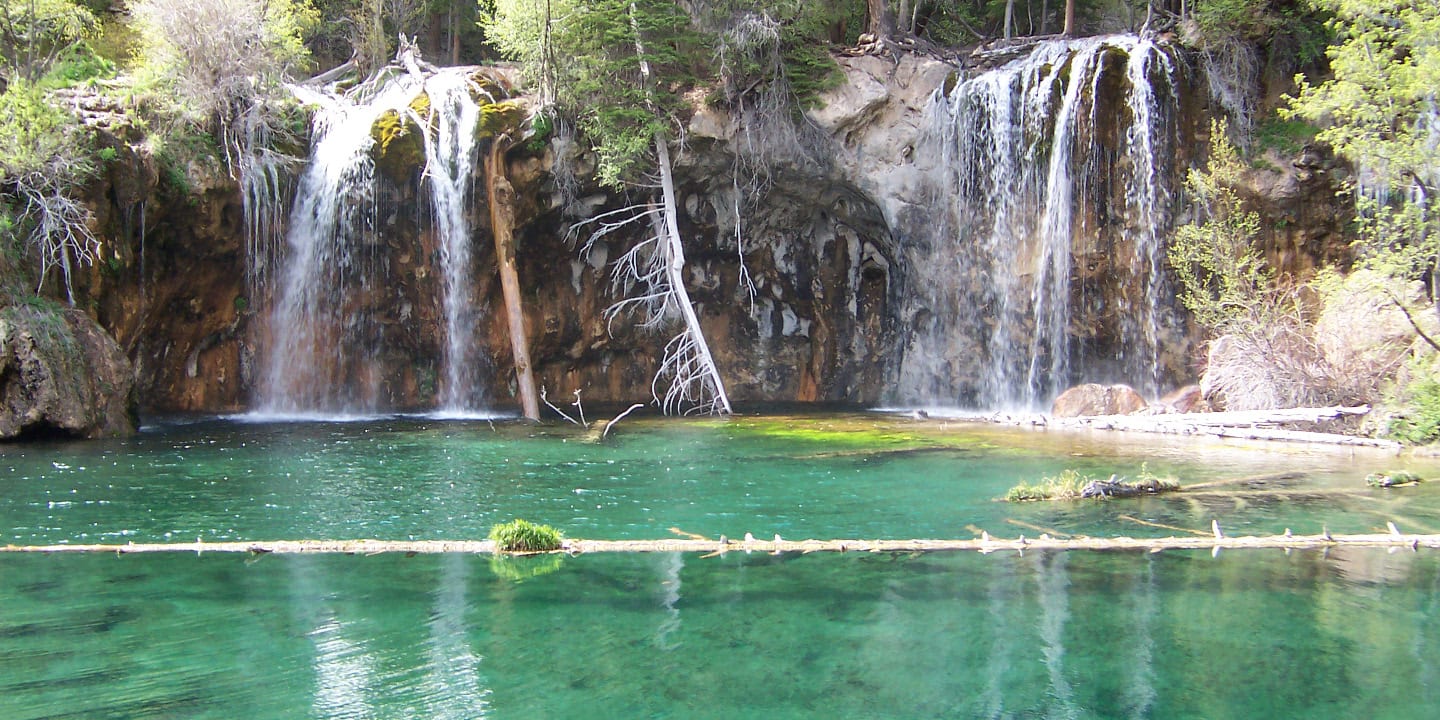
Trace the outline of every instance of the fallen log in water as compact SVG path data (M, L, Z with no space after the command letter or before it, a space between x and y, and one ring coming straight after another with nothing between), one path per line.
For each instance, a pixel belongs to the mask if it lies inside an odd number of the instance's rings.
M1005 539L988 536L968 539L830 540L745 540L737 541L685 538L650 540L565 540L559 554L679 552L718 555L727 553L902 552L977 551L983 553L1011 550L1132 550L1136 551L1250 549L1263 548L1296 549L1351 547L1388 548L1440 548L1440 535L1399 533L1342 535L1325 532L1318 535L1224 536L1218 531L1209 536L1152 538L1112 537L1041 537ZM367 555L387 553L420 554L454 553L487 554L497 552L492 541L394 541L365 539L361 540L297 540L237 542L149 543L27 546L7 545L0 548L2 553L147 553L358 554ZM503 553L517 555L546 553Z
M1285 429L1277 426L1294 423L1314 423L1367 414L1371 409L1367 406L1352 407L1296 408L1276 410L1142 415L1113 415L1047 419L1044 425L1055 428L1111 430L1163 434L1212 436L1222 438L1312 443L1400 450L1403 446L1396 441L1331 433Z

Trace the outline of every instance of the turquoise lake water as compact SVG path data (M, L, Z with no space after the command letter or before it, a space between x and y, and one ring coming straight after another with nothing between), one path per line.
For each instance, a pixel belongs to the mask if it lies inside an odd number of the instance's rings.
M1105 552L700 556L674 554L498 559L482 556L0 555L0 718L731 718L1132 718L1440 718L1440 556L1430 551L1154 553ZM270 424L221 420L155 424L134 440L0 446L0 542L7 544L308 538L475 539L514 516L556 525L574 538L667 538L671 527L714 537L970 537L981 529L1002 537L1050 532L1143 536L1175 534L1130 519L1203 531L1216 519L1231 534L1378 530L1390 520L1415 533L1440 529L1440 483L1386 491L1364 488L1365 473L1402 467L1440 478L1433 463L1376 453L1036 431L869 415L625 421L604 445L570 427L397 418L353 423ZM1188 484L1262 476L1261 480L1171 496L1098 502L1010 504L996 501L1010 485L1069 467L1096 475L1137 474L1142 465ZM1304 478L1266 481L1263 476L1295 470Z

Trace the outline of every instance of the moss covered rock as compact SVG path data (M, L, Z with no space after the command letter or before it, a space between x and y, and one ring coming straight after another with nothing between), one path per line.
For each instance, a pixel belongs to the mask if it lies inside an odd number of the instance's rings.
M509 100L496 103L481 104L480 115L477 124L477 138L484 139L495 137L508 133L517 135L516 131L524 125L527 114L521 102L514 100Z
M415 117L426 118L430 117L431 107L429 95L423 92L409 102L409 108L413 113L401 113L392 109L382 113L371 128L371 136L374 141L373 154L377 169L385 176L397 182L407 179L416 169L423 167L425 156L423 130L416 121Z

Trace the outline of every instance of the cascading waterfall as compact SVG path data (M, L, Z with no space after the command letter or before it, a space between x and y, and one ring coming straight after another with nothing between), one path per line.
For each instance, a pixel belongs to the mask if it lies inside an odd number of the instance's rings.
M477 149L476 127L481 113L473 95L486 93L469 79L475 68L450 68L423 74L390 67L353 89L295 87L298 98L314 107L312 156L298 183L282 256L283 273L272 273L267 337L258 384L257 412L264 415L361 414L382 409L382 389L388 381L383 360L385 326L412 321L408 304L392 311L374 300L386 292L384 274L396 263L386 249L391 240L386 232L402 209L382 191L374 156L376 123L388 112L419 129L425 155L424 186L429 192L441 282L442 356L437 401L442 410L454 413L473 411L484 398L473 360L475 312L469 287L471 272L471 230L466 216Z
M425 85L438 116L435 131L424 135L427 162L426 173L431 191L433 220L439 236L443 287L443 310L446 334L443 381L440 397L440 409L452 413L463 413L476 407L480 399L479 386L469 354L474 342L475 315L470 290L471 253L469 228L466 213L471 187L471 170L475 165L477 148L475 129L480 117L479 106L471 96L471 84L464 74L438 74Z
M1025 57L936 91L917 152L939 158L930 181L936 217L928 230L907 240L912 291L910 336L900 370L900 401L993 409L1038 407L1077 381L1122 381L1155 395L1165 377L1160 348L1179 323L1165 305L1168 296L1163 241L1173 220L1169 208L1175 182L1177 67L1165 48L1148 39L1120 36L1041 42Z

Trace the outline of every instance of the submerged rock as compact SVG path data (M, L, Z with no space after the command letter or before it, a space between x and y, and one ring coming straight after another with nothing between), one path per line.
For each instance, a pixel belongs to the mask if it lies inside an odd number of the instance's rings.
M1132 388L1124 384L1107 386L1091 383L1071 387L1055 399L1051 414L1056 417L1077 417L1101 415L1123 415L1136 413L1148 407L1146 401Z
M79 310L53 310L39 307L17 306L0 311L0 438L7 439L28 435L58 435L89 438L122 436L135 433L135 413L134 372L119 345L90 318Z

